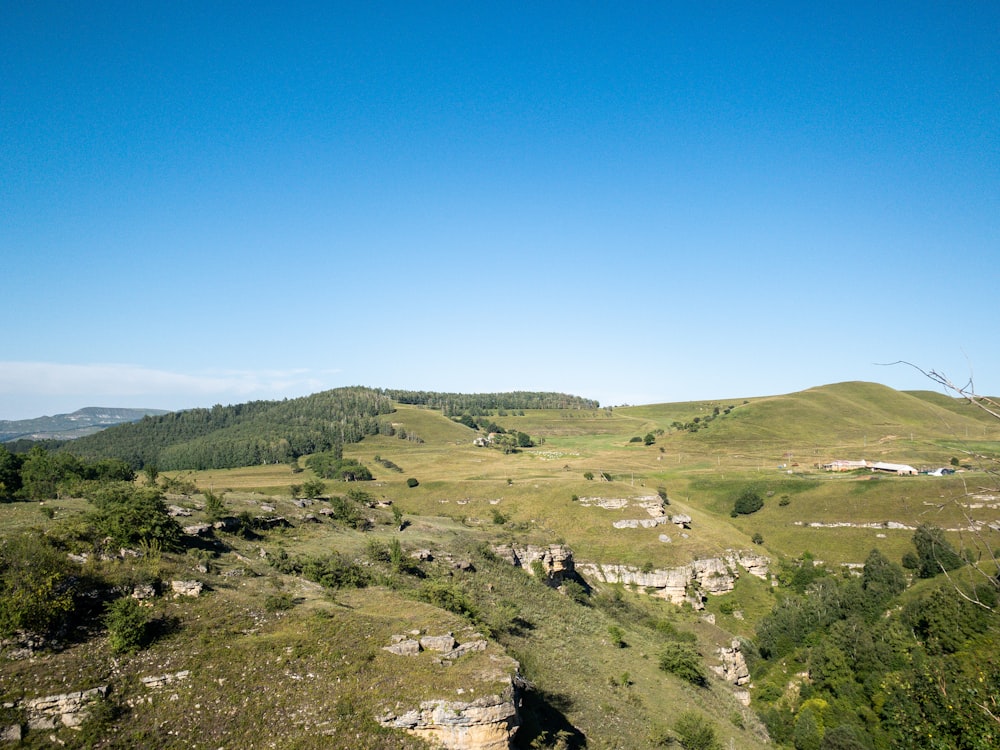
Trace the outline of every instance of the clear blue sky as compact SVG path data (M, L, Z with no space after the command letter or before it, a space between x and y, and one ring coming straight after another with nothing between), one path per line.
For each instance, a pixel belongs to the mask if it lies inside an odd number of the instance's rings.
M877 381L898 388L934 388L911 368L875 364L904 359L1000 395L997 298L1000 248L1000 5L991 2L850 4L508 3L54 3L12 1L0 6L0 418L17 419L96 405L178 408L300 395L344 384L456 391L559 390L618 404L769 395L845 380Z

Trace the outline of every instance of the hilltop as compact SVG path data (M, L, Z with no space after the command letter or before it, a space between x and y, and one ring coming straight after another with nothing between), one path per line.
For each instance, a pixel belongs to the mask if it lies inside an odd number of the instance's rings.
M261 402L143 419L73 443L49 458L36 452L22 492L31 498L37 473L50 465L64 472L44 501L0 504L6 536L37 527L46 548L82 561L66 580L85 582L78 618L56 638L59 647L8 645L29 651L0 670L4 696L30 742L47 742L30 724L29 698L107 687L81 734L59 729L60 740L99 748L141 744L267 747L271 736L298 747L420 747L437 740L455 748L507 748L511 723L519 722L511 747L630 748L689 742L698 727L737 747L792 746L795 731L844 735L868 730L889 748L907 738L889 715L869 716L869 687L825 689L818 664L828 664L839 636L801 628L852 627L860 633L907 616L906 627L886 644L934 627L911 620L933 588L913 567L902 593L893 572L914 553L916 529L929 523L966 556L1000 527L1000 495L988 471L1000 451L1000 425L960 401L868 383L838 383L787 395L611 408L564 394L433 394L350 387L283 402ZM116 652L110 624L93 613L94 601L120 602L131 594L143 599L153 626L136 651ZM899 477L862 470L836 474L821 467L838 459L908 463L919 469L953 467L955 475ZM791 637L779 609L796 603L812 581L826 620L809 615ZM942 659L963 659L982 634L971 615L956 610L941 621L971 623ZM913 684L905 657L881 660L897 670L883 684ZM140 477L112 491L102 478L138 470ZM239 452L249 445L285 451L279 456ZM889 706L914 700L901 686ZM207 469L204 457L227 459ZM985 664L984 679L1000 678ZM230 465L243 454L251 465Z
M146 416L167 414L167 410L105 407L86 407L70 413L19 420L0 420L0 442L7 442L20 439L41 440L71 440L95 433L117 424L137 421Z

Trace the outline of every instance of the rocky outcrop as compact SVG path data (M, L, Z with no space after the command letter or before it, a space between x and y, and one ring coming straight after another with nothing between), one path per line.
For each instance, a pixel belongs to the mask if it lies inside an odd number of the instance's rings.
M171 587L175 598L180 596L197 597L201 595L203 588L203 583L195 580L172 580Z
M536 567L534 563L540 563L548 584L554 586L559 586L565 581L575 577L575 568L572 551L566 545L556 544L546 546L505 544L494 547L494 553L516 567L522 568L534 575Z
M711 668L722 680L737 686L742 686L750 684L750 673L741 649L741 644L738 639L734 639L729 647L720 647L716 652L720 660L720 664Z
M9 706L11 708L23 708L27 721L28 728L37 730L54 729L60 726L79 728L89 716L91 705L107 696L108 686L104 685L86 690L25 700Z
M158 689L187 679L190 675L190 670L183 670L178 672L159 675L147 676L140 677L141 683L146 687L152 689Z
M377 718L383 726L401 729L423 739L433 746L442 747L448 750L508 750L511 741L519 726L517 690L512 680L500 693L484 696L468 702L444 700L423 701L418 708L399 713L388 712Z
M718 595L733 591L740 567L756 577L767 578L769 560L765 557L752 552L729 550L722 557L699 559L681 567L644 572L637 567L614 564L580 563L576 565L577 572L591 580L637 586L647 590L652 594L677 604L690 602L695 609L703 609L705 594Z

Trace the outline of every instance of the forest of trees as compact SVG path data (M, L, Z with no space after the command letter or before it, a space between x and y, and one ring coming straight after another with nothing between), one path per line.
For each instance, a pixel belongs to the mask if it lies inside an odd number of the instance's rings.
M907 590L904 570L875 549L868 556L861 576L835 574L805 556L781 571L784 594L758 627L753 668L755 705L774 740L802 750L879 750L883 748L984 750L1000 746L1000 637L996 615L996 581L946 578L942 558L952 563L960 556L949 547L928 545L928 538L944 542L939 530L922 526L914 535L917 583Z
M598 401L562 393L546 392L521 392L469 394L382 389L379 392L399 403L425 406L442 410L446 417L467 414L474 416L486 416L495 411L516 411L528 409L599 409L600 405Z
M379 418L395 410L389 397L372 389L352 387L331 390L296 399L277 401L255 401L237 405L194 409L146 418L136 423L119 425L61 446L58 451L71 451L82 459L119 458L137 470L151 464L162 470L227 468L292 461L300 456L333 449L337 445L354 443L387 428L387 422Z
M84 460L119 459L137 471L151 465L160 470L201 470L292 462L301 456L330 451L372 435L385 434L420 442L419 438L393 426L384 416L394 411L393 401L442 409L450 416L513 412L536 408L599 409L598 402L560 393L517 392L494 394L455 394L348 387L321 392L307 397L277 401L253 401L242 404L193 409L144 418L138 422L119 425L73 441L47 442L45 447L55 454L70 453ZM11 448L13 453L25 453L35 444L19 444Z

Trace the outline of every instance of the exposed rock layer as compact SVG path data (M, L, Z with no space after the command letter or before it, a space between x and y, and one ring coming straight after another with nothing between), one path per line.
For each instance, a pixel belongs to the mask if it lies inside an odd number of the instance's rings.
M729 550L721 557L696 560L686 565L675 568L644 572L636 567L616 564L578 563L575 567L578 573L594 581L634 585L647 589L654 595L678 604L688 601L697 609L704 609L703 598L705 594L719 595L733 590L740 568L757 577L767 578L769 560L761 555L746 551Z

